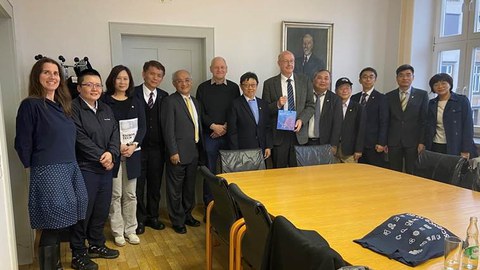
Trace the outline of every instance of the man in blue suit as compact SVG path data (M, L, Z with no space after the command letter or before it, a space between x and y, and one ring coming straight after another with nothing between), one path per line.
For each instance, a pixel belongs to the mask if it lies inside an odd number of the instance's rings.
M396 71L396 79L399 87L386 94L389 110L388 147L388 152L390 168L402 172L404 167L406 173L413 174L413 167L419 152L423 151L425 147L425 131L428 101L428 95L426 91L412 87L411 85L414 79L414 68L410 65L406 64L398 67Z
M366 67L359 73L359 81L362 86L362 91L352 96L351 99L365 107L367 117L363 156L359 159L359 163L364 163L382 167L386 167L385 156L384 150L387 143L388 119L388 107L385 95L375 89L375 84L377 76L377 71L371 67Z
M235 99L232 104L232 108L227 119L228 129L227 134L228 136L230 149L245 149L262 148L265 160L270 156L273 145L272 140L272 133L268 103L261 99L255 96L258 83L258 78L256 74L251 72L247 72L240 77L240 85L243 95Z

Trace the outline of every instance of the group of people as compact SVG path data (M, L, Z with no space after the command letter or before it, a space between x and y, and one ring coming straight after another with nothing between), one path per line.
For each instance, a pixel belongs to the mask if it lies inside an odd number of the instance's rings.
M40 269L60 269L60 231L70 229L73 269L99 269L93 258L117 258L120 252L107 246L103 229L108 217L115 245L138 244L146 226L160 231L166 227L159 219L160 191L164 166L166 171L167 208L173 231L180 234L187 233L187 226L196 227L201 223L191 215L195 204L195 181L198 162L204 163L216 175L219 150L262 148L265 160L271 156L273 168L296 167L295 145L331 145L332 152L339 162L361 162L411 173L418 153L425 149L469 158L477 155L473 140L473 123L470 103L467 98L452 91L453 81L449 74L440 73L431 78L429 85L437 97L429 101L427 92L413 87L414 67L402 64L396 71L398 88L384 95L375 89L377 71L369 66L358 74L362 91L352 96L352 81L344 76L337 79L333 93L331 73L323 68L307 76L296 72L295 56L287 50L278 55L279 74L264 81L262 99L256 96L259 79L255 73L247 72L240 77L240 86L226 78L228 68L224 58L215 56L210 65L212 78L198 85L196 98L191 95L193 80L187 69L173 72L172 83L177 91L170 95L159 87L165 76L165 67L155 59L143 65L143 83L135 87L131 72L125 65L114 66L103 86L100 74L92 69L83 70L77 79L79 96L71 100L60 65L52 59L42 58L35 63L30 73L29 96L23 100L18 111L15 147L24 166L30 168L29 212L32 228L42 230L39 246ZM295 116L291 129L278 128L280 116L285 110ZM203 182L203 201L206 206L214 199L208 187Z

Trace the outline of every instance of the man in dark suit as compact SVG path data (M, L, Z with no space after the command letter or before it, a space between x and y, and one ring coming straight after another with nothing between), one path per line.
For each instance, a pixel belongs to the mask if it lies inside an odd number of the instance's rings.
M313 102L313 90L311 82L308 78L302 75L294 74L295 59L293 54L289 51L284 51L279 54L277 62L281 73L265 81L262 97L269 105L270 113L273 126L273 153L272 151L273 165L275 168L290 167L296 167L296 161L294 145L305 145L308 141L308 133L303 124L308 122L313 115L315 106ZM276 129L279 110L285 110L296 111L296 118L293 132L291 131Z
M388 118L388 107L385 95L375 89L375 84L377 76L377 71L371 67L366 67L359 73L359 81L362 86L362 91L352 96L351 99L365 107L367 117L365 138L363 154L358 163L364 163L386 168L385 155L384 151L387 144Z
M350 99L352 91L352 83L348 78L344 77L337 80L335 87L336 94L341 98L343 118L341 135L340 138L340 145L336 155L339 161L343 163L356 163L362 155L364 144L366 117L363 106Z
M189 72L185 70L179 70L174 73L172 77L173 84L177 92L166 98L162 107L162 129L165 141L166 148L169 159L166 163L166 173L167 205L172 226L176 233L183 234L187 232L185 225L196 227L200 226L200 222L193 217L191 213L194 207L195 191L195 178L199 155L199 146L201 142L201 113L200 103L194 98L190 94L192 86L192 80Z
M142 149L141 154L141 175L137 180L136 192L137 200L137 210L136 212L138 225L136 231L137 234L143 234L145 230L145 225L157 230L165 229L165 225L158 220L159 214L160 191L165 161L165 145L161 129L160 116L163 99L168 96L167 92L158 88L165 74L165 67L157 61L152 60L144 63L142 75L145 82L141 85L135 87L135 94L140 101L144 101L146 125L146 134L141 145ZM145 184L146 186L146 199L145 196Z
M247 72L240 77L240 85L243 95L234 100L232 104L232 108L227 119L228 129L227 136L228 134L230 149L245 149L262 148L265 160L270 156L273 145L272 140L272 133L269 108L267 103L263 100L255 96L258 83L258 78L256 74L251 72Z
M419 152L425 148L424 144L424 140L428 101L428 95L426 91L411 87L414 77L414 68L409 65L400 65L396 71L396 79L399 87L386 94L389 110L388 147L388 154L391 169L402 171L405 167L405 173L413 173L413 167Z
M295 64L295 68L294 72L300 74L302 73L307 76L311 80L313 80L314 74L318 71L326 68L325 63L322 59L318 58L313 52L314 45L314 41L313 36L307 33L303 36L302 40L302 44L303 52L302 54L296 57Z
M343 120L341 99L334 93L330 91L331 85L331 73L327 70L323 69L316 72L314 76L313 82L315 109L314 115L313 115L308 123L308 145L318 145L331 144L333 154L336 153L341 132L342 120Z

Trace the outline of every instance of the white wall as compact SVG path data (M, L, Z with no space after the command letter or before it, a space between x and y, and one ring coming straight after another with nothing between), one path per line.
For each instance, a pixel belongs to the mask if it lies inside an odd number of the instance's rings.
M354 83L354 90L359 92L358 73L363 67L370 66L376 68L379 73L377 88L385 92L396 87L394 71L399 63L397 63L401 2L397 0L364 0L360 1L342 0L299 0L295 1L277 0L254 1L212 0L193 1L181 0L104 0L68 0L33 1L29 0L11 0L15 16L16 45L19 57L19 67L21 82L20 93L26 96L27 77L34 60L34 55L41 54L56 58L61 54L71 63L74 56L88 56L93 66L106 78L111 68L110 46L108 22L118 22L211 27L215 28L215 54L226 57L229 67L229 78L235 81L246 71L255 71L262 81L278 73L276 58L281 48L281 21L316 22L334 23L333 56L333 77L348 76ZM27 219L23 216L15 219L18 231L18 224L28 224ZM24 201L25 190L13 195ZM16 233L20 235L30 235L23 230ZM12 106L17 107L19 100L14 99ZM12 162L19 163L17 158L10 157ZM14 122L10 115L6 122ZM170 83L168 79L163 83Z
M414 8L413 34L412 39L412 45L414 49L412 49L412 65L415 69L415 78L413 84L413 86L426 90L430 93L430 89L428 83L430 79L435 73L432 63L433 59L433 44L435 16L435 0L423 0L419 1L415 1Z
M89 56L94 67L106 78L111 67L108 22L122 22L215 27L215 54L226 57L229 67L229 78L235 81L245 72L249 70L256 72L262 81L278 73L276 57L281 48L281 20L323 22L334 23L333 58L333 77L348 76L356 83L361 68L370 65L378 69L380 75L378 87L383 90L383 69L392 64L386 55L396 55L397 46L386 38L398 32L399 21L392 22L391 17L398 18L399 5L396 0L366 0L360 1L338 0L302 0L298 1L272 0L257 1L253 0L233 1L203 0L199 6L190 4L201 2L181 0L145 0L141 1L121 0L110 0L96 1L92 0L76 1L52 0L46 1L12 0L14 4L19 51L22 50L21 68L25 76L34 61L33 56L39 53L56 58L60 53L70 61L75 56ZM358 83L353 87L358 91Z

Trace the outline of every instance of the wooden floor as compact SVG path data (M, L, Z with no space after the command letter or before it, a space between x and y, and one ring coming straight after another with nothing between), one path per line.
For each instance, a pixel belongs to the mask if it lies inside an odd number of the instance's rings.
M202 222L200 227L187 227L187 234L181 235L174 232L168 219L166 213L162 212L160 218L165 224L167 228L165 230L157 231L147 227L145 233L139 236L141 240L140 245L131 245L127 243L125 247L118 247L114 245L109 226L105 229L105 235L107 239L107 246L113 248L118 248L120 255L117 259L110 260L104 259L94 259L101 270L117 270L136 269L147 270L190 269L195 270L205 269L205 223ZM213 249L213 269L228 269L228 248L224 243L219 243ZM72 269L70 265L72 256L68 243L62 243L61 248L62 263L65 270ZM34 264L19 266L19 270L35 270L39 269L37 258L34 258ZM197 207L193 213L195 218L202 220L204 211L204 207Z

